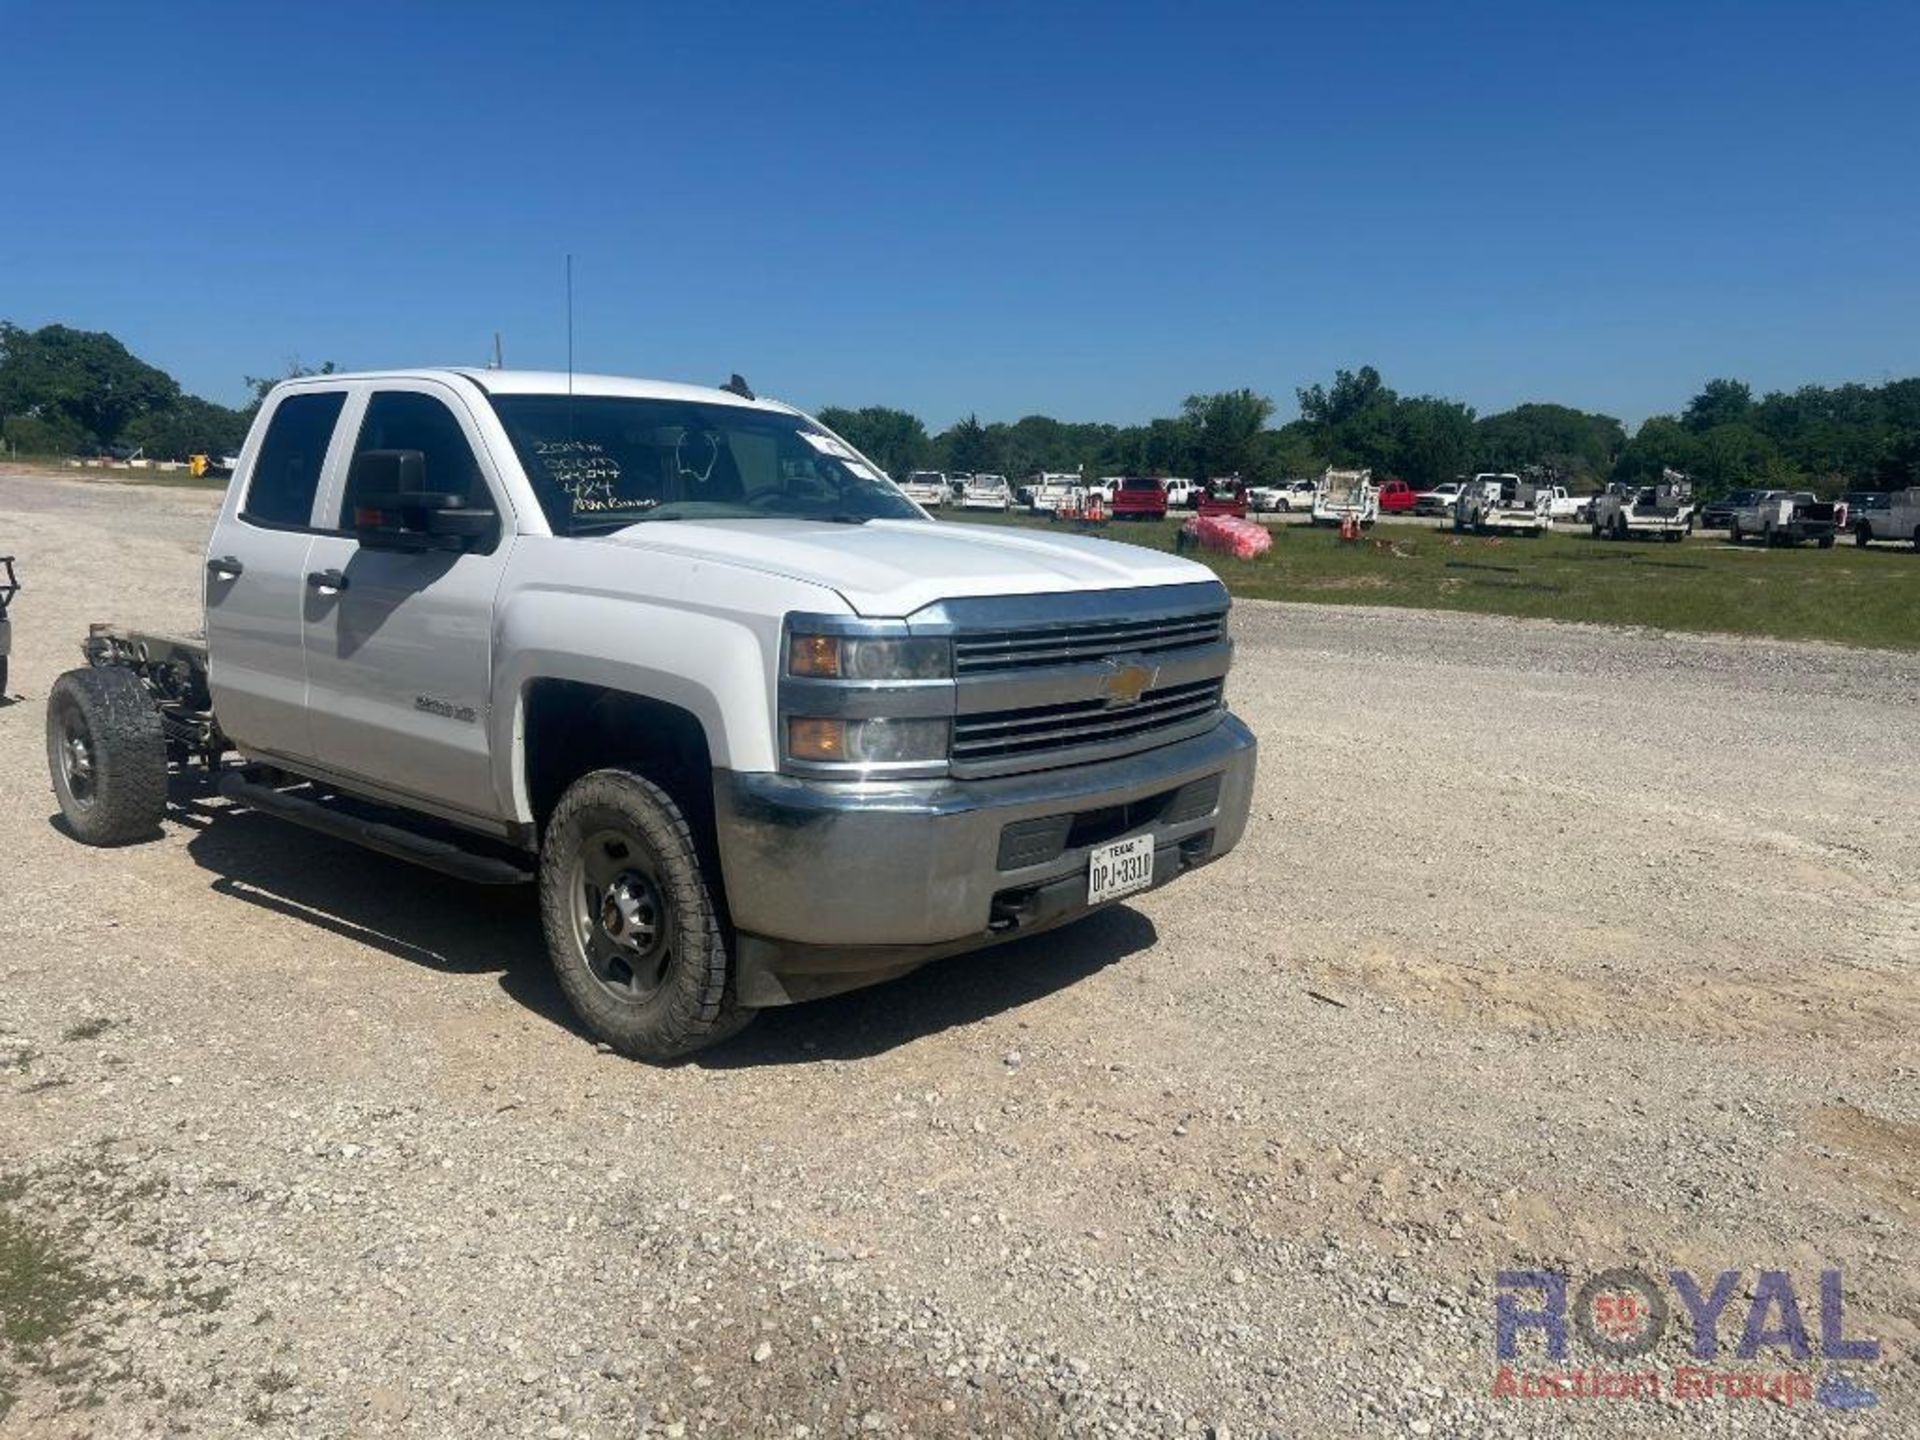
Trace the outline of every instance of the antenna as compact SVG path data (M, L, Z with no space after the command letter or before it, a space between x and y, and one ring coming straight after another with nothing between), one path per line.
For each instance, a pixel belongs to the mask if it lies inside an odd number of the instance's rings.
M494 331L494 351L492 369L499 370L504 368L503 349L500 331Z
M573 438L574 343L573 336L573 255L569 252L566 257L566 302L567 358L568 440Z

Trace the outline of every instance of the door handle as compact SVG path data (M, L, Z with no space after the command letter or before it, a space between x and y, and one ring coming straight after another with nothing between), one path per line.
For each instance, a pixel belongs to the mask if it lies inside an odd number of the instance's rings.
M230 556L207 559L205 567L208 573L218 579L225 580L236 578L244 573L244 566L240 559Z
M319 571L309 572L306 576L306 582L309 587L319 592L343 592L349 585L348 577L338 568Z

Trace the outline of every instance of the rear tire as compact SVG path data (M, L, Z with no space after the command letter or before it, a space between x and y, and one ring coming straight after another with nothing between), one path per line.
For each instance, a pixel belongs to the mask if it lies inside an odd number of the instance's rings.
M1863 524L1855 528L1854 537L1856 547L1861 548L1867 547L1872 539L1869 525Z
M69 671L55 680L47 704L47 752L53 784L66 825L84 844L114 847L155 836L164 813L167 791L166 744L160 715L143 683L129 670L107 667Z
M1627 541L1630 537L1630 532L1625 518L1623 514L1615 516L1613 530L1613 536L1616 541Z
M727 926L701 863L699 847L684 814L664 790L638 774L612 769L590 772L566 790L549 820L541 849L540 902L550 959L567 1000L593 1034L623 1054L653 1063L675 1060L736 1034L756 1012L738 1006L733 993Z
M1817 542L1818 548L1825 550L1833 548L1835 544L1836 537L1832 535L1826 535L1819 538Z
M0 654L0 699L4 699L7 694L8 666L10 657Z

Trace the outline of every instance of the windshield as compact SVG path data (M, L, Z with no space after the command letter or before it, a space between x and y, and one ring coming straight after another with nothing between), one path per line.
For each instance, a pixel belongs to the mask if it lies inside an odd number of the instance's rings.
M894 485L839 441L801 416L740 406L645 398L548 395L503 395L490 397L553 530L561 535L597 532L650 521L778 518L856 523L870 519L919 519L922 514Z

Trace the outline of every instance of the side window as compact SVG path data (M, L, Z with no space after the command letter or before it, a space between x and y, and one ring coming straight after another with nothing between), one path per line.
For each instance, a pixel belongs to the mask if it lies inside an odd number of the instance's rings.
M414 450L424 456L424 491L460 495L468 504L490 508L491 502L476 458L456 416L442 400L428 394L406 391L380 391L371 396L353 452L355 456L370 450ZM351 483L344 498L339 528L350 529L357 499Z
M240 517L260 524L304 528L309 525L327 448L346 397L342 391L290 395L277 405L255 462Z

